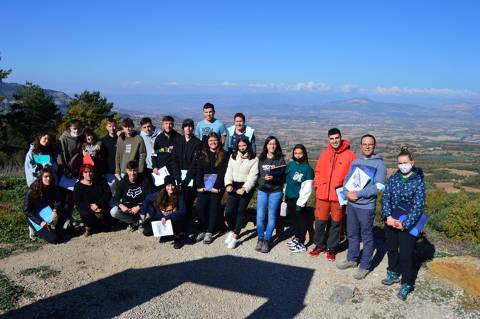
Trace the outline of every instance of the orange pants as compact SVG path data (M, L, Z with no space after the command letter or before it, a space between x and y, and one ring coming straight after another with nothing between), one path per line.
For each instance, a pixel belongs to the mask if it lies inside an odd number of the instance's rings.
M315 218L317 220L323 221L327 222L330 218L330 214L333 222L342 222L345 210L338 202L316 199Z

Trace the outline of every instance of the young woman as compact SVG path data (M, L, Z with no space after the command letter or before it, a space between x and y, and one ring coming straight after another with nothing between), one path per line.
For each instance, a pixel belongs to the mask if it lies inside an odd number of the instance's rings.
M417 223L424 212L426 191L422 170L415 167L413 157L407 147L402 147L401 152L397 155L398 167L398 171L391 176L387 182L382 199L382 215L385 221L385 231L388 256L388 265L386 278L382 280L382 284L389 285L400 282L401 275L401 286L398 295L400 299L405 300L408 294L413 290L414 280L413 255L416 241L416 237L408 233ZM399 217L404 214L403 218Z
M50 243L57 244L67 240L67 236L62 233L62 227L66 219L61 210L62 205L59 196L58 190L54 183L53 172L51 168L45 167L40 171L36 180L30 186L25 195L23 210L28 219L28 223L31 228L35 230L36 235ZM41 215L40 212L48 206L51 210L51 214Z
M45 133L41 133L37 138L33 144L31 144L28 152L26 156L24 165L27 184L29 186L36 180L39 171L43 168L47 166L51 167L55 177L57 169L56 159L57 155L54 148L55 142L54 138L51 134Z
M85 228L84 236L87 237L93 234L94 230L97 231L106 229L109 225L110 221L110 208L109 203L112 196L110 189L106 181L102 178L96 181L94 178L93 166L87 164L83 164L80 169L79 181L75 184L74 191L74 202L79 212Z
M225 242L230 249L234 249L237 244L237 239L245 222L246 212L249 203L252 197L258 174L258 160L254 153L251 145L247 137L242 136L239 139L236 147L229 160L225 176L225 184L228 195L226 210L226 215L229 232L228 233Z
M142 219L144 228L143 232L145 236L149 236L153 234L151 226L151 221L161 221L164 225L167 220L171 220L174 233L174 240L173 245L174 249L180 249L182 246L180 232L183 225L186 214L186 209L183 195L176 187L175 179L171 176L166 176L164 182L164 187L161 191L150 194L143 203L140 212L140 218Z
M203 146L201 154L197 164L196 175L196 181L198 194L197 197L197 206L196 208L200 223L200 232L197 236L197 241L203 240L205 244L210 244L213 240L213 234L217 221L217 217L219 210L224 179L228 158L224 153L219 136L216 133L212 132L207 135L206 141Z
M258 181L259 187L257 195L257 231L258 241L255 250L265 253L268 253L270 249L270 241L275 228L280 205L283 196L284 172L286 164L284 158L281 147L277 138L273 136L269 136L265 141L262 152L259 157L258 166L259 174ZM268 211L268 223L265 227L265 221Z
M286 181L285 200L287 204L287 213L292 220L294 232L294 238L287 243L291 252L305 252L306 248L304 244L305 240L305 235L307 228L307 217L305 209L309 197L312 191L314 172L310 166L308 160L308 156L306 148L302 144L298 144L293 148L292 157L292 161L288 164L285 172L286 176Z

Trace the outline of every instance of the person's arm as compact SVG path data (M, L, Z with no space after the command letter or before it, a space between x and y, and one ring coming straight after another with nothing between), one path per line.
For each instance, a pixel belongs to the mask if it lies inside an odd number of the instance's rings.
M80 182L77 182L74 187L73 195L74 199L75 206L80 209L89 210L90 210L90 202L88 198L84 198L84 197L81 190Z
M406 219L402 222L402 226L404 230L409 231L414 227L424 212L426 193L425 183L422 181L415 189L414 199L412 207L412 211L408 214Z
M145 142L144 144L143 138L140 137L139 151L139 156L138 171L139 173L143 173L145 169L145 165L146 155L147 157Z
M256 155L256 139L254 133L251 138L251 142L250 140L252 148L254 154Z
M344 194L345 198L346 198L349 191L345 188L345 186L352 175L354 170L354 165L350 165L350 167L346 176L343 182L343 189L342 193Z
M25 216L30 219L37 224L40 225L43 221L34 210L35 209L33 203L34 200L31 189L28 189L26 193L25 193L23 209Z
M34 161L32 151L32 147L30 147L30 149L27 154L25 159L24 166L26 181L28 186L29 186L35 181L36 177L34 176L36 169L36 165Z
M117 145L115 157L115 174L121 175L121 165L123 153L124 152L122 138L118 138L117 143Z
M184 182L184 185L188 185L190 182L190 180L194 178L196 174L196 170L201 151L200 150L201 143L199 143L196 147L193 153L193 159L188 169L186 177L183 182Z
M227 168L224 179L224 185L227 186L232 185L233 183L233 172L234 160L233 160L230 155L229 158Z
M279 169L281 170L280 174L275 175L271 181L270 182L274 184L283 184L285 180L286 168L287 167L283 167ZM286 163L284 159L283 158L278 166L282 166L286 165Z
M305 178L304 176L304 181L302 181L301 186L299 192L299 196L296 202L296 210L300 212L301 208L305 207L312 192L313 188L313 178L314 174L313 170L309 167L309 171L308 169ZM308 163L305 165L309 165Z
M225 175L227 168L228 162L227 158L224 158L217 168L217 178L214 184L213 188L219 190L224 187L224 181Z
M152 210L151 209L150 207L153 206L154 203L157 196L158 196L158 192L156 192L148 195L147 196L143 202L141 206L139 214L140 213L141 215L145 215Z
M251 161L253 161L252 165L249 171L246 182L244 183L243 187L247 193L248 193L254 189L259 173L258 168L258 158L256 157Z
M101 195L98 201L98 203L95 203L100 207L108 207L109 205L110 199L112 198L112 194L110 188L105 180L101 179L99 183L100 183Z
M205 188L204 179L204 164L202 163L202 159L200 158L197 163L196 168L196 179L197 189L200 189Z
M385 189L382 196L382 216L383 218L387 218L391 216L392 211L391 210L391 186L389 181L387 181Z
M171 219L173 221L180 221L185 218L186 212L186 208L184 200L184 197L182 193L180 193L179 196L178 200L177 207L176 211L175 211L167 217L167 219Z
M113 199L113 204L114 206L118 206L121 202L124 192L124 188L126 187L123 178L118 184L117 189L116 187L115 193Z

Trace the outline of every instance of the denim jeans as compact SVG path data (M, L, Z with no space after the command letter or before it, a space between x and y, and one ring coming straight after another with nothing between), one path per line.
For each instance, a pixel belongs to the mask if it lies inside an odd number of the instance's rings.
M272 236L276 223L276 219L280 205L283 196L283 192L264 192L259 190L257 196L257 234L259 239L270 240ZM268 223L265 230L265 218L267 215L267 209L268 211Z

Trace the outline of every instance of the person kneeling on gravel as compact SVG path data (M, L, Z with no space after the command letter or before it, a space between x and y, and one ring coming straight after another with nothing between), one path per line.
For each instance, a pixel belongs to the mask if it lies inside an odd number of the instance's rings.
M174 178L170 175L165 177L164 184L165 187L160 191L148 195L141 207L140 213L140 217L143 222L143 234L150 237L153 233L151 222L154 221L161 221L164 225L168 219L172 222L172 226L174 233L173 247L176 249L182 248L183 244L181 240L180 232L185 221L186 209L184 198L182 192L178 190Z

